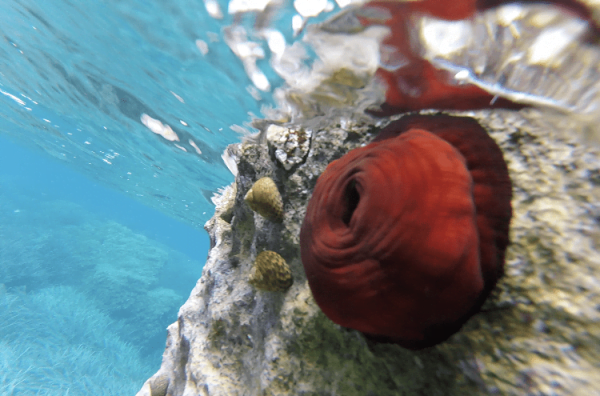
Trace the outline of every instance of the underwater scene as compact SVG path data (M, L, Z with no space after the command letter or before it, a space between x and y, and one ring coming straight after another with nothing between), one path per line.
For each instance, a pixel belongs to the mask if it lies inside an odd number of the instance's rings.
M600 395L600 4L591 0L520 1L500 0L290 0L56 1L11 0L0 5L0 395L270 396L521 395Z

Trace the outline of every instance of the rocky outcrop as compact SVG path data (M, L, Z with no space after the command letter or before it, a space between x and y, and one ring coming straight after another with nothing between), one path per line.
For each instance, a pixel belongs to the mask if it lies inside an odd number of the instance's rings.
M350 119L344 116L317 118L304 125L266 127L261 135L228 149L236 158L238 173L234 184L223 189L215 199L216 213L206 225L212 245L202 276L185 304L180 308L178 320L168 328L167 344L160 370L147 381L137 396L179 395L341 395L345 396L424 395L600 395L600 203L600 162L597 146L583 138L590 131L575 120L532 111L487 111L467 113L478 119L503 150L513 184L513 216L505 275L479 314L470 319L462 330L440 345L420 351L409 351L395 345L372 343L357 331L342 328L326 318L313 300L300 259L299 233L306 206L317 178L329 162L370 141L383 124L366 117ZM248 281L257 255L266 250L278 253L289 264L294 282L286 292L257 291ZM274 222L252 211L243 199L256 181L266 175L274 180L284 201L283 222Z

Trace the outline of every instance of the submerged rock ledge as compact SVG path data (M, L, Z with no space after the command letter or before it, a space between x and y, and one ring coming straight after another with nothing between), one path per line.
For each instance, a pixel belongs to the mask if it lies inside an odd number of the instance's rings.
M180 308L178 320L168 327L167 345L160 370L144 384L137 396L313 395L372 396L397 395L600 395L600 151L583 138L587 130L573 120L530 111L486 111L462 113L478 119L503 150L513 184L513 217L504 277L482 310L448 341L430 349L413 352L394 345L369 343L359 332L335 325L322 313L311 296L300 258L299 233L306 206L317 178L329 162L372 139L381 125L367 117L352 121L340 116L338 123L320 118L294 128L276 128L244 143L232 145L228 150L236 155L238 171L235 183L223 189L215 199L216 213L206 225L212 244L204 271L186 303ZM295 283L285 293L258 291L247 282L257 254L267 249L278 253L289 263ZM283 197L284 209L283 223L271 222L251 210L243 199L254 182L264 176L272 177Z

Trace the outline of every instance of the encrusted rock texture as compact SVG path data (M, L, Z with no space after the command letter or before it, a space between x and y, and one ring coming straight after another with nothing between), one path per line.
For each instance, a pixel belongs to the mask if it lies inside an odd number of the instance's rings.
M184 396L301 395L376 396L401 395L600 395L600 157L597 142L587 139L599 131L567 117L527 110L519 112L491 111L460 113L477 118L502 148L513 183L513 216L504 276L480 313L471 318L460 332L438 346L419 351L409 351L395 345L371 343L358 332L335 325L320 310L311 295L300 259L299 233L308 200L317 179L328 163L354 148L368 143L389 120L376 120L366 117L329 116L303 125L280 126L228 149L237 156L238 172L235 183L215 196L216 213L206 225L212 245L203 273L187 302L180 308L178 320L168 327L167 345L160 370L146 383L137 396L160 395ZM284 293L257 290L248 283L255 257L265 249L279 253L288 262L295 283ZM273 178L284 200L284 222L272 222L251 210L243 198L256 180L266 176ZM285 142L299 142L295 148Z

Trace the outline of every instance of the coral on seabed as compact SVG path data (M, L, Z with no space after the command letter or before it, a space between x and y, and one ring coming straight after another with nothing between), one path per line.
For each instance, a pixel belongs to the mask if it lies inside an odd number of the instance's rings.
M176 310L177 305L181 303L182 297L172 289L158 286L159 274L169 257L168 251L162 246L142 235L134 233L128 228L115 222L107 222L89 231L87 244L93 244L95 249L88 250L87 261L95 264L89 275L83 279L83 283L89 290L93 290L99 306L111 314L118 316L128 312L123 319L131 335L131 341L142 344L156 336L158 331L156 327L161 321L164 315ZM102 241L94 241L98 234L103 235ZM81 239L85 238L82 234Z
M119 323L97 308L93 300L82 292L68 286L53 286L25 294L7 292L0 296L0 395L18 394L71 395L98 395L115 396L135 393L136 383L152 372L152 365L148 364L148 360L140 357L138 348L123 340L118 334L123 330Z

